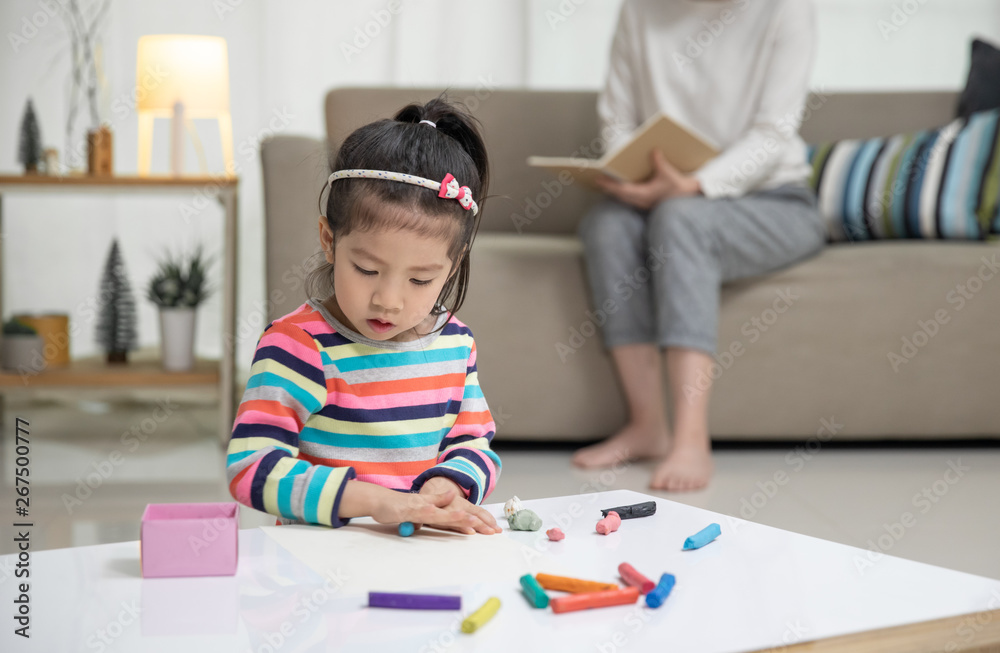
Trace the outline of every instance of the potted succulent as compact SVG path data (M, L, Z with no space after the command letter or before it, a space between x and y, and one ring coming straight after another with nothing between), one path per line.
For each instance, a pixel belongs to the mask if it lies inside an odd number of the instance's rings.
M3 324L2 353L2 367L9 370L32 373L40 371L44 366L43 338L38 334L35 328L12 318Z
M211 293L207 280L207 269L210 263L200 246L191 255L168 255L159 261L157 271L149 281L147 288L147 298L159 307L163 365L167 371L183 371L192 369L194 365L194 350L196 309Z

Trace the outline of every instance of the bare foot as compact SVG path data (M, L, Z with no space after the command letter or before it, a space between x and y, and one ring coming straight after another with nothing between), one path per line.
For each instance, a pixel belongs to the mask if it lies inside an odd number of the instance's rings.
M608 467L620 462L662 457L669 449L668 435L664 427L628 424L616 434L599 443L578 450L571 459L573 465L583 468L591 468Z
M670 491L690 491L700 489L707 485L713 472L713 465L710 446L706 443L675 443L674 448L664 460L658 464L653 473L649 488Z

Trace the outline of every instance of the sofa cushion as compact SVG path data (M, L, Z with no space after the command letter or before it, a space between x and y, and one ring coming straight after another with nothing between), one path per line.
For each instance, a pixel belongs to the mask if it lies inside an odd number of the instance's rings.
M976 112L1000 108L1000 50L988 43L979 39L974 39L971 46L970 67L966 85L960 97L957 110L957 117L967 117Z
M485 84L477 88L447 88L446 96L449 101L463 106L482 123L484 138L489 152L491 171L489 193L483 205L481 232L510 232L520 234L574 234L579 220L599 196L594 192L574 183L562 183L548 171L527 166L526 159L532 155L557 156L570 154L596 156L604 143L598 138L599 129L596 111L596 94L589 91L538 91L496 88ZM338 88L329 92L326 98L326 125L330 149L334 153L352 131L372 121L390 117L409 102L423 103L442 94L442 88Z
M722 369L713 387L710 405L710 428L714 439L793 438L816 434L824 419L843 425L836 439L885 438L996 437L1000 430L1000 413L995 409L1000 331L995 326L1000 305L1000 243L896 240L831 245L807 262L760 277L723 285L716 360ZM794 303L778 316L770 309L781 291L794 293ZM743 354L727 358L721 353L735 350Z
M840 424L836 439L973 437L996 436L1000 426L994 391L1000 331L993 327L1000 300L1000 243L899 241L830 246L806 262L766 275L723 285L709 422L713 439L787 439L801 441L828 423ZM497 423L498 439L581 440L604 437L618 430L626 419L625 401L599 331L604 318L590 305L580 241L574 237L483 233L473 247L470 293L458 316L476 334L480 383ZM782 295L789 308L779 315L772 308Z
M581 243L576 236L506 234L485 232L477 237L472 250L469 292L458 316L475 334L478 350L479 381L497 423L497 436L512 439L581 440L603 437L615 431L625 420L624 402L609 358L603 350L599 328L604 320L592 312L585 280Z
M601 196L576 184L565 184L549 171L525 165L527 156L598 156L603 143L596 111L597 93L592 91L546 91L498 88L485 79L477 88L447 88L448 99L465 105L482 123L492 166L490 193L484 205L480 232L505 232L526 235L572 235L587 209ZM921 129L941 124L953 115L958 92L944 92L811 94L801 114L803 138L811 142L823 142L848 136L865 138ZM333 88L324 100L328 145L332 155L351 131L373 120L390 117L408 102L426 102L447 90L442 88Z
M809 146L809 158L814 170L811 182L818 195L820 209L827 221L830 239L836 241L906 238L982 239L992 232L999 232L998 197L1000 190L1000 113L998 109L959 119L939 128L881 138L842 140Z

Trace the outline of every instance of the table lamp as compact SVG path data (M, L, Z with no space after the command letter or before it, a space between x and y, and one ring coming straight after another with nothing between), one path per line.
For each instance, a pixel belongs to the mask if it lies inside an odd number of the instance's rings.
M151 163L154 118L172 118L171 147L171 169L174 176L181 176L183 163L183 132L185 121L197 118L216 118L218 122L226 175L233 174L233 149L230 107L227 45L224 38L198 35L147 35L140 38L138 44L136 90L138 118L138 175L148 177Z

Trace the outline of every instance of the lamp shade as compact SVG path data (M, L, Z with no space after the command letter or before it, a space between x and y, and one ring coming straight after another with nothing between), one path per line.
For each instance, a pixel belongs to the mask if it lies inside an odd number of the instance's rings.
M170 115L176 102L183 103L185 118L210 118L229 113L229 82L227 46L223 37L193 35L146 35L139 38L137 60L137 108L141 111L163 116Z

